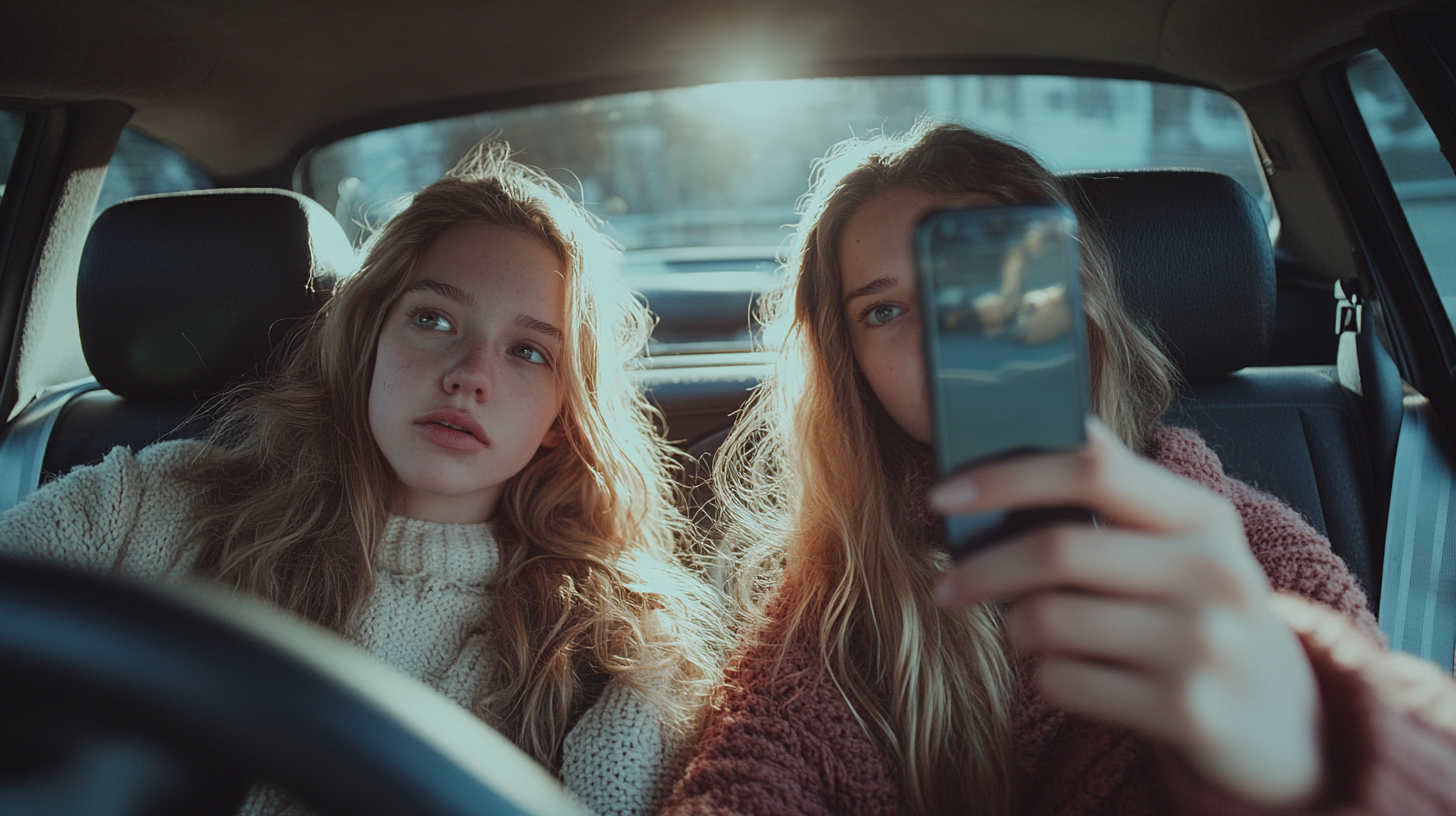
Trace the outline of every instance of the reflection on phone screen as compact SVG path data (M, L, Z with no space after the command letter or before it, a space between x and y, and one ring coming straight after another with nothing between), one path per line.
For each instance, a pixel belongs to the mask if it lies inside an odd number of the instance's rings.
M918 237L927 362L939 466L942 474L953 473L975 463L1028 451L1074 449L1085 442L1086 378L1075 223L1063 208L1037 205L946 210L931 215L921 226ZM974 516L950 522L952 538L995 524L998 520Z

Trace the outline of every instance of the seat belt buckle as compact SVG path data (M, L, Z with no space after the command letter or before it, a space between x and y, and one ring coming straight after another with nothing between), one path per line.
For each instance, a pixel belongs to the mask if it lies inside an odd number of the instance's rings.
M1338 339L1337 358L1337 374L1342 385L1354 394L1363 395L1363 390L1357 345L1363 318L1363 296L1360 291L1360 282L1354 278L1336 281L1334 288L1334 295L1336 299L1335 330Z
M1354 280L1343 280L1335 282L1336 314L1335 335L1342 335L1347 333L1359 334L1363 316L1363 298L1358 291L1358 282Z

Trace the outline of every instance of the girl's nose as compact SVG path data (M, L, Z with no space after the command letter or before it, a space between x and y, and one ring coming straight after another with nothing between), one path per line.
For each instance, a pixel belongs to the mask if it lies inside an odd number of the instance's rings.
M471 346L451 367L446 373L443 384L445 390L452 394L465 394L478 402L484 401L491 393L494 374L494 358L487 343L479 342Z

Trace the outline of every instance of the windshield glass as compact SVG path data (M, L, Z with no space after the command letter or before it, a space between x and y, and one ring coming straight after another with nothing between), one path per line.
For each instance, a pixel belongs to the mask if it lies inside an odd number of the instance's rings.
M544 168L578 194L626 251L624 270L631 286L643 292L661 321L654 337L657 352L742 350L748 345L748 299L774 282L777 253L795 224L794 203L806 188L813 161L845 136L906 131L920 115L967 124L1027 147L1055 171L1185 166L1223 172L1241 181L1273 212L1245 119L1233 101L1215 92L1170 84L1066 77L994 75L816 79L740 82L616 95L450 118L362 134L316 150L305 159L298 176L302 190L330 208L356 241L395 210L402 198L438 178L474 143L492 134L510 142L520 160Z

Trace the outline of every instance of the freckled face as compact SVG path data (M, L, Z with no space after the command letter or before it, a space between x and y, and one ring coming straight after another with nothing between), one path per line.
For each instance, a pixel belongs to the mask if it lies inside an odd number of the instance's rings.
M562 352L560 331L565 321L565 287L561 260L545 244L515 229L468 222L448 229L436 241L417 268L410 290L391 308L380 334L369 400L369 420L372 433L397 481L395 512L412 518L449 523L479 522L491 518L506 482L522 470L542 446L558 442L557 418L563 402L554 369Z
M892 189L862 204L846 223L840 239L841 297L855 360L877 398L897 425L915 440L932 445L933 437L925 376L917 277L913 251L913 231L918 222L933 210L953 206L984 206L996 203L990 196L935 194L909 188Z

